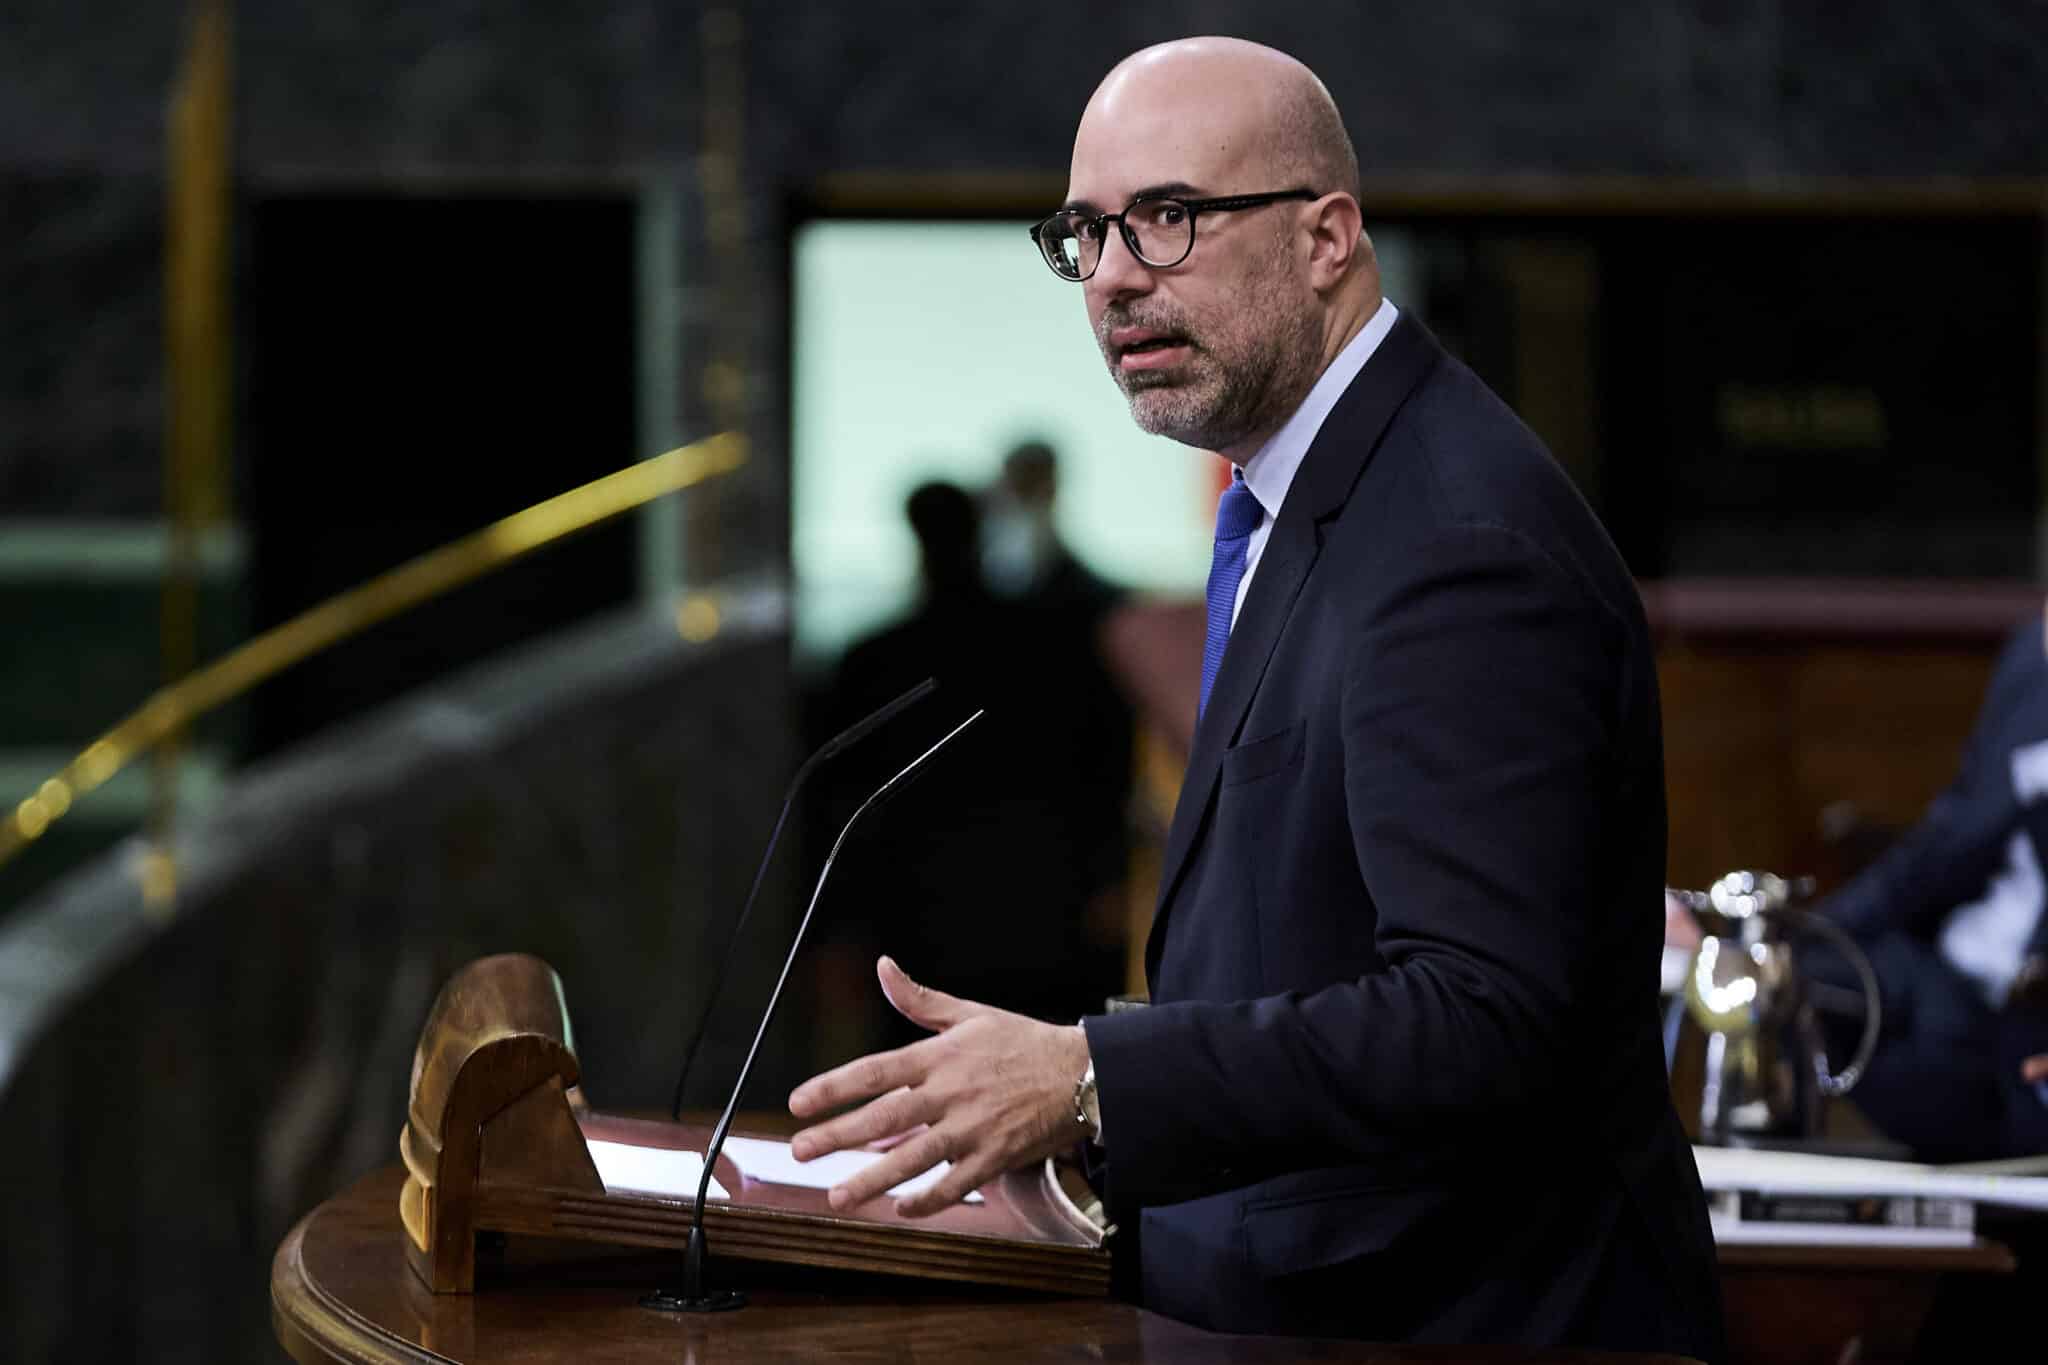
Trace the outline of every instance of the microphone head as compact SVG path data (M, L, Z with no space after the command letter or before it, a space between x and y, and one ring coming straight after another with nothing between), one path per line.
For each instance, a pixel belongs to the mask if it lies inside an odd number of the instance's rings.
M928 677L881 708L862 719L827 742L805 765L807 769L833 756L865 738L875 730L938 689L936 679Z

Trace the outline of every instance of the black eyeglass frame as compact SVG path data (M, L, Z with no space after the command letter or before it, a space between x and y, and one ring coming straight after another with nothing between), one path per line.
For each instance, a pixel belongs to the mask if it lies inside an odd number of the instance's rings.
M1289 200L1311 201L1322 196L1320 192L1304 187L1241 195L1191 199L1170 195L1153 195L1134 200L1122 211L1081 218L1077 226L1093 229L1106 245L1106 236L1101 230L1114 222L1123 241L1136 260L1153 269L1168 269L1178 265L1191 254L1196 238L1196 219L1201 212L1225 212L1252 208ZM1142 205L1151 206L1163 203L1177 204L1188 211L1187 245L1180 255L1169 261L1155 261L1144 254L1125 216ZM1086 282L1100 265L1102 252L1098 250L1095 262L1084 274L1067 274L1057 262L1042 233L1054 220L1068 217L1073 210L1061 210L1030 226L1028 230L1044 261L1058 278L1071 282Z

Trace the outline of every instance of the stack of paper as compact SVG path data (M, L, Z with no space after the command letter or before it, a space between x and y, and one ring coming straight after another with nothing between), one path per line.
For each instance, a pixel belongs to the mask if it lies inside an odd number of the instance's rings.
M805 1162L795 1159L788 1142L735 1136L728 1138L722 1151L749 1179L801 1188L830 1189L884 1158L882 1153L862 1151L842 1151ZM922 1191L937 1183L950 1169L950 1163L943 1163L886 1191L888 1197L899 1199ZM981 1203L982 1195L977 1191L968 1193L963 1202Z
M594 1139L586 1143L607 1192L632 1192L684 1199L694 1203L702 1174L702 1154L692 1151L637 1146ZM726 1200L730 1195L714 1177L706 1193L710 1200Z
M694 1201L702 1170L702 1156L699 1152L649 1147L593 1139L586 1143L607 1191L640 1193ZM730 1136L722 1152L749 1180L826 1191L884 1158L880 1152L842 1151L804 1163L795 1159L786 1141ZM888 1190L887 1196L898 1199L920 1192L941 1180L951 1167L945 1162ZM706 1194L710 1200L728 1200L729 1192L714 1178ZM977 1190L966 1195L963 1203L978 1204L984 1199Z
M1952 1169L1919 1164L1733 1148L1694 1147L1694 1156L1709 1199L1716 1239L1723 1244L1799 1244L1941 1246L1969 1245L1974 1241L1975 1206L1985 1203L2048 1211L2048 1178Z

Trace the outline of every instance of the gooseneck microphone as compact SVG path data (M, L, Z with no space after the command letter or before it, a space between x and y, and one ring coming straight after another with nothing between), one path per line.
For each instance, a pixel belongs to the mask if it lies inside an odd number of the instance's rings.
M673 1097L671 1118L680 1120L686 1085L717 999L734 964L737 949L781 835L799 792L817 769L938 689L936 680L929 677L828 741L804 762L793 777L741 911L727 939L718 970L711 983L688 1041Z
M976 710L872 793L845 822L824 862L784 964L730 1096L706 1147L685 1254L683 1287L680 1292L660 1290L643 1297L642 1306L673 1311L712 1312L742 1307L747 1300L743 1290L705 1290L703 1283L705 1205L714 1169L746 1084L836 860L858 822L916 775L935 754L983 716L985 710Z

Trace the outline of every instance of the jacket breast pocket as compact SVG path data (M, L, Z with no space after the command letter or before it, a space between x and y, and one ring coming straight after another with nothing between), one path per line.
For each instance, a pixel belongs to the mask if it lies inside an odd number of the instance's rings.
M1306 722L1305 718L1279 732L1234 746L1222 754L1221 784L1226 787L1237 786L1298 768L1305 754L1306 740Z

